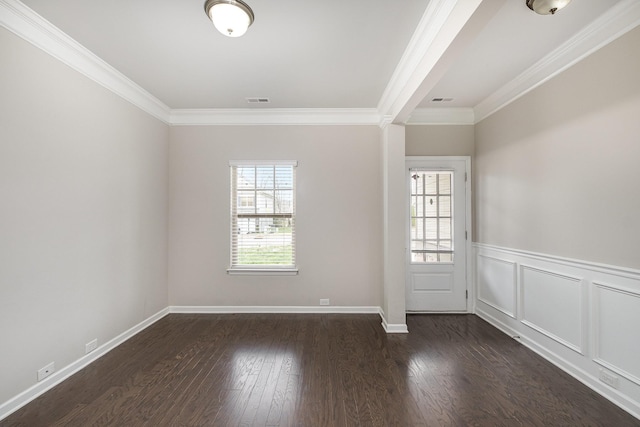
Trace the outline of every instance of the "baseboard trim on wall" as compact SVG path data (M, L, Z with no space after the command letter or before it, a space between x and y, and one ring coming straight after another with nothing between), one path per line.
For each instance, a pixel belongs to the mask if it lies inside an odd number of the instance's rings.
M397 333L409 333L408 329L407 324L389 324L385 318L383 310L381 308L379 313L382 320L382 326L386 333L390 334Z
M640 367L635 350L640 334L634 326L640 321L640 271L632 269L477 243L474 245L474 286L476 290L476 315L488 322L640 420ZM492 297L483 301L482 294ZM615 384L609 384L613 375Z
M169 314L169 308L165 308L100 346L90 353L80 358L68 365L9 400L0 405L0 421L11 414L62 382L85 367L92 363L124 342Z
M170 313L189 314L236 314L245 313L266 314L270 313L313 314L379 314L382 320L382 326L386 333L408 333L408 329L406 324L390 324L387 322L381 307L375 306L169 306Z
M171 306L168 308L170 313L175 313L186 314L190 313L197 314L237 314L243 313L252 314L258 314L277 313L284 314L288 313L295 314L302 314L306 313L313 314L337 314L341 313L346 314L380 314L380 307L376 306Z

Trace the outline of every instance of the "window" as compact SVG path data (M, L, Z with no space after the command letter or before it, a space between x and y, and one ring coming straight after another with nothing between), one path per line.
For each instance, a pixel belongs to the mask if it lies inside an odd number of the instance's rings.
M445 171L434 171L411 169L411 176L411 263L424 263L453 262L453 248L452 221L453 216L452 181L453 173Z
M295 264L295 174L297 163L292 161L257 162L231 162L231 262L230 273L259 273L274 272L296 274Z

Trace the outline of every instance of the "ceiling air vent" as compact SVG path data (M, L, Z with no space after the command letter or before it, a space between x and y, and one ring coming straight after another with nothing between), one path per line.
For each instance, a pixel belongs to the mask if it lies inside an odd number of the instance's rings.
M435 102L450 102L454 99L452 98L443 98L437 97L439 98L434 98L430 101Z
M246 98L247 103L250 104L266 104L270 103L270 102L269 98Z

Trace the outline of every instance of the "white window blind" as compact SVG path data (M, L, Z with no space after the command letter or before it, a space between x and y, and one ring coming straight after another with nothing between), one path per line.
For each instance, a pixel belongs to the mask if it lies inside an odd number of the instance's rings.
M231 162L231 270L274 270L295 269L295 202L296 162L289 161L271 162Z

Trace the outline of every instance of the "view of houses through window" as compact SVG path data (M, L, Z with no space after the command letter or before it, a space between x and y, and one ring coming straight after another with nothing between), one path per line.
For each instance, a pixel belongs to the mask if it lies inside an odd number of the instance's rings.
M231 267L267 267L271 266L282 267L293 267L295 263L295 162L274 162L274 164L231 164Z
M410 230L411 248L411 263L426 263L453 262L454 251L452 226L453 212L452 172L411 169L411 226Z

